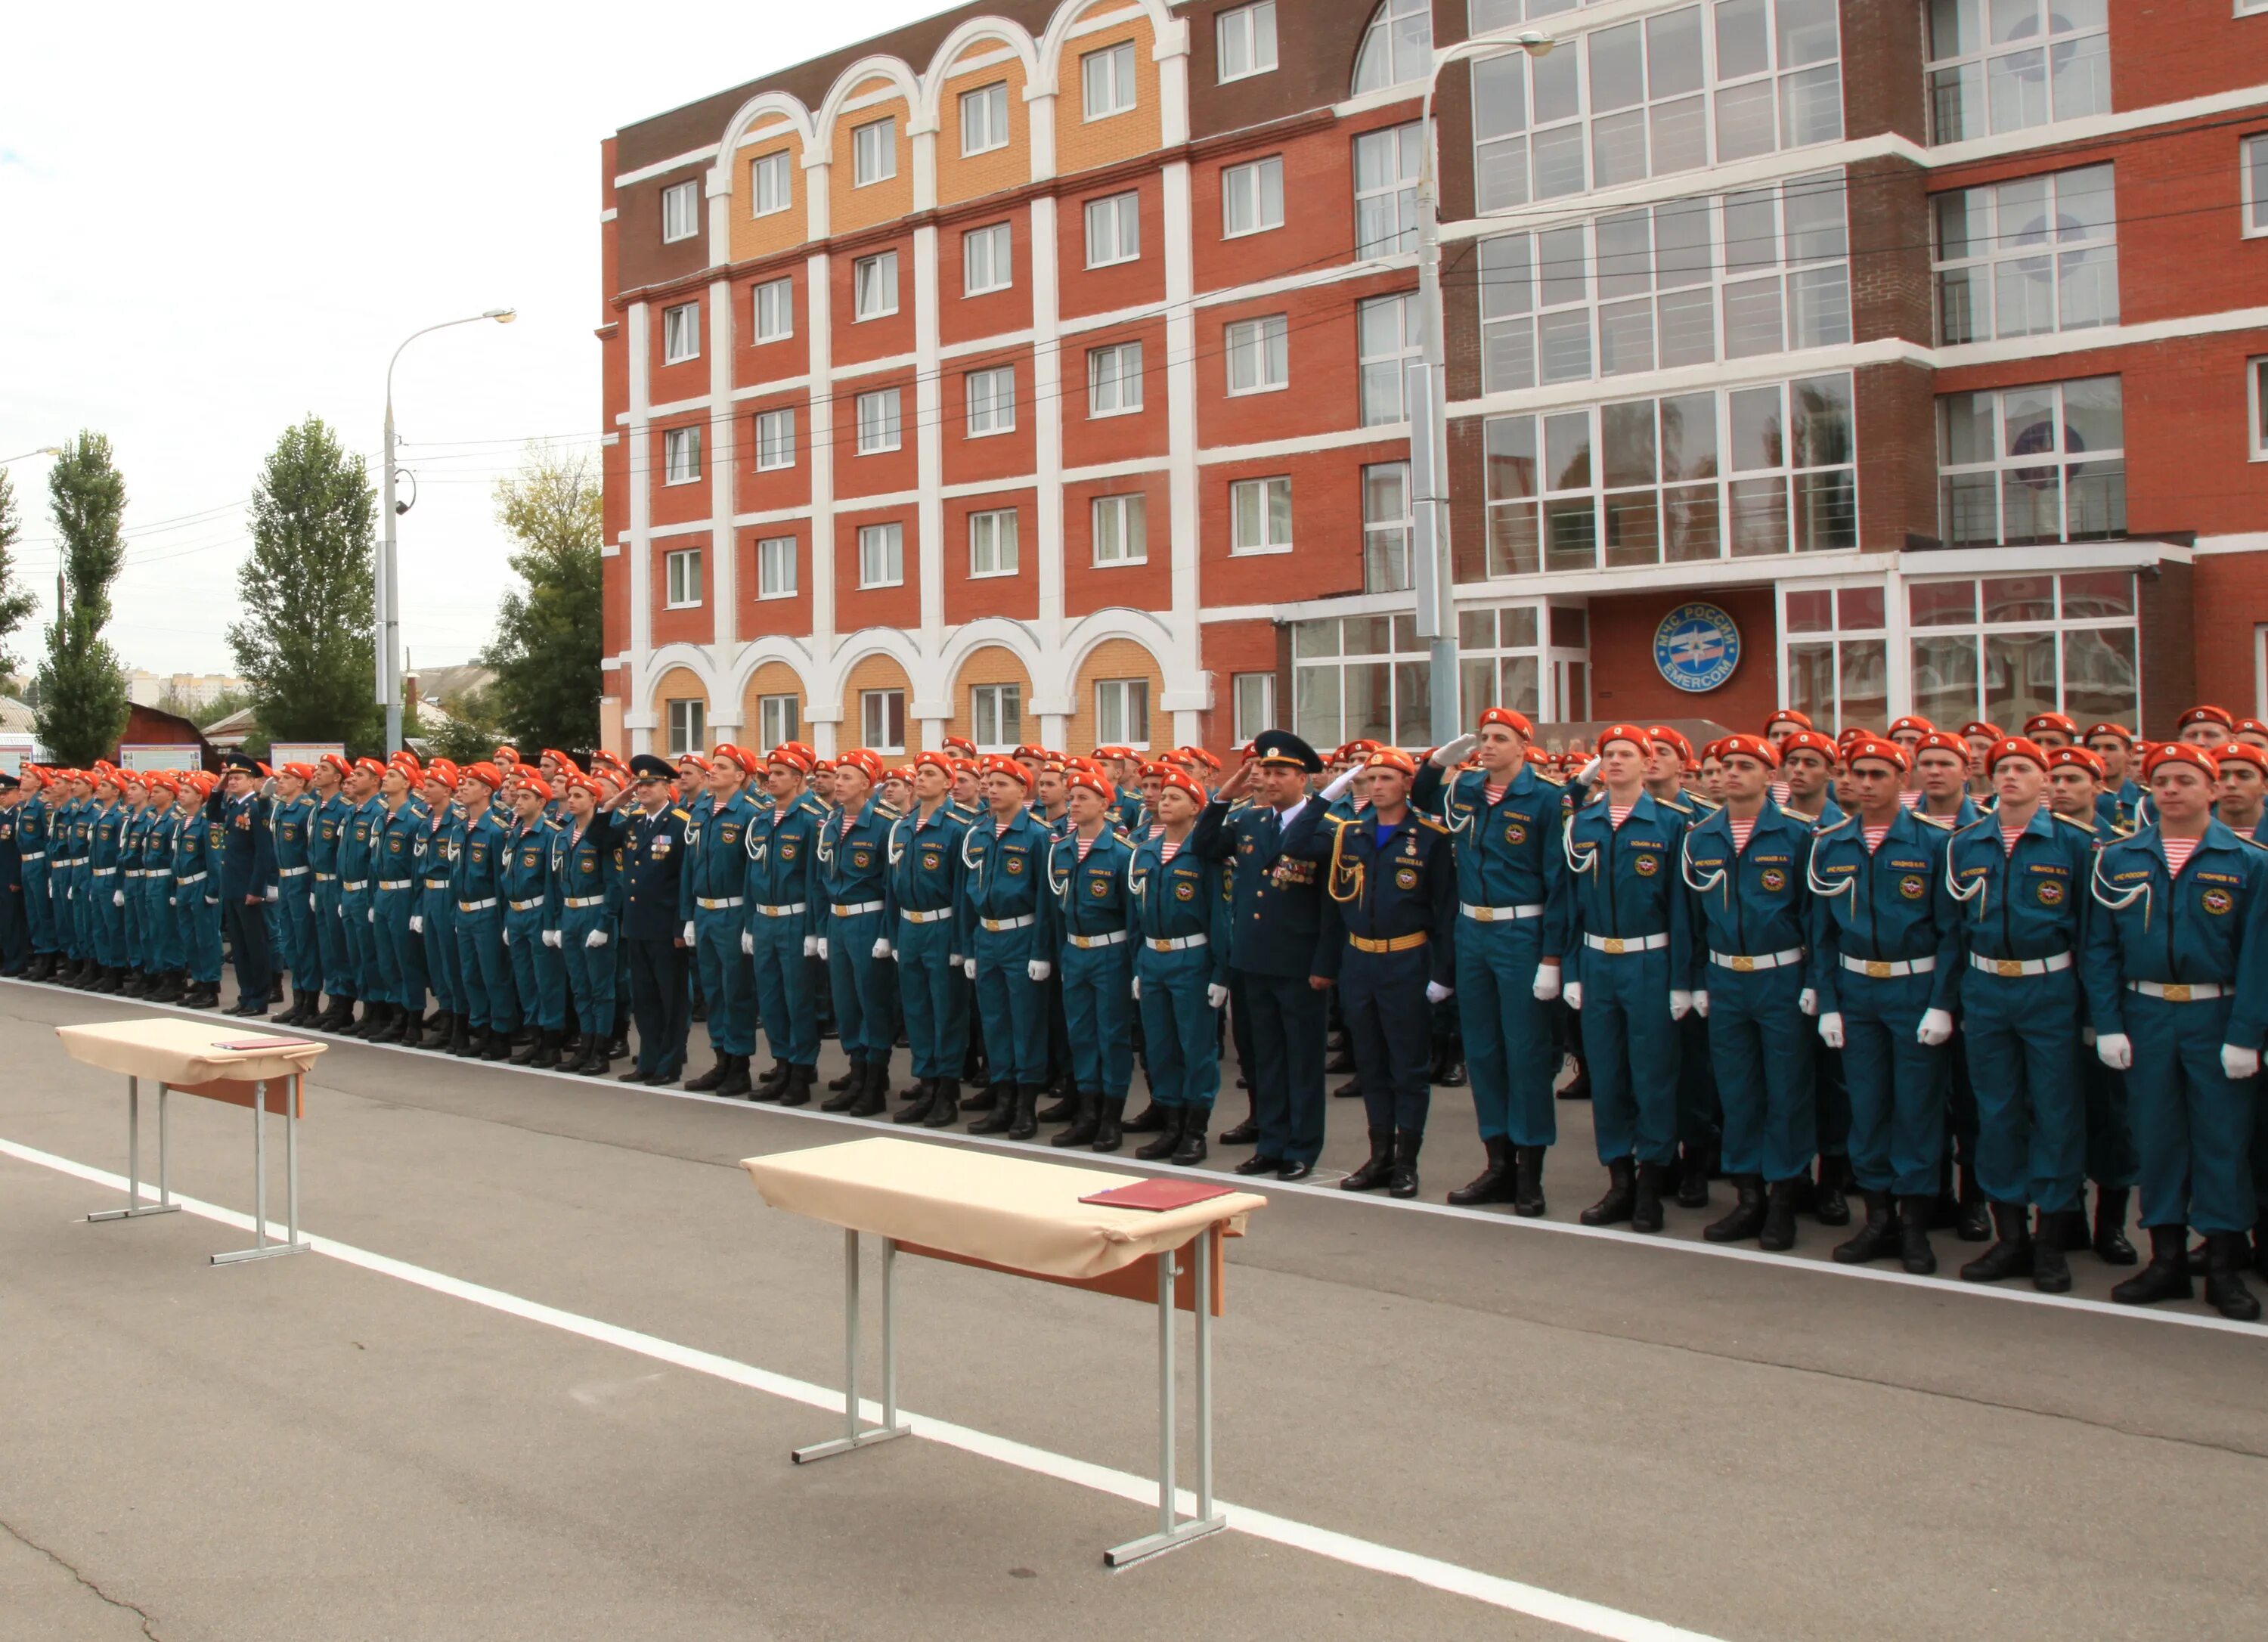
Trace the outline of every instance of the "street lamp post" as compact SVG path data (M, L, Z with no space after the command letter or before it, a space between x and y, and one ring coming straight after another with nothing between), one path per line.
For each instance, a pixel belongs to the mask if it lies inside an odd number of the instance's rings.
M53 446L42 446L17 455L0 460L0 468L36 456L63 457L66 453L60 447Z
M1413 477L1418 482L1414 515L1413 582L1417 632L1431 644L1429 707L1432 740L1439 747L1462 734L1465 720L1460 708L1459 646L1448 526L1449 493L1445 368L1445 318L1440 263L1440 216L1433 106L1440 70L1462 58L1498 48L1515 47L1538 58L1551 50L1556 42L1535 30L1504 30L1476 35L1442 49L1427 77L1421 114L1421 169L1418 187L1421 358L1409 367Z
M402 351L418 337L443 328L486 320L509 324L517 317L515 309L490 309L479 314L423 328L403 340L389 361L386 381L382 491L383 535L380 558L374 581L374 647L376 664L376 701L386 708L386 738L389 757L403 747L400 653L400 611L396 540L397 515L407 509L396 504L396 438L391 390L392 372Z

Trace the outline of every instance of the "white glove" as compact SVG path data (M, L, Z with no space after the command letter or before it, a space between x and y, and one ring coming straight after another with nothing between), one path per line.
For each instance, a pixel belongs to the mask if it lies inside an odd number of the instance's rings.
M968 979L974 983L977 977L977 961L972 957L963 962L963 970Z
M592 930L586 937L585 944L585 947L593 949L602 948L608 945L610 938L608 932L603 928Z
M1562 995L1562 968L1558 964L1540 964L1535 973L1532 985L1533 995L1538 1001L1550 1001Z
M2221 1062L2225 1074L2233 1080L2242 1081L2257 1076L2260 1071L2261 1058L2259 1050L2225 1043L2221 1049Z
M689 920L683 925L682 939L688 946L696 942L696 924Z
M822 954L818 937L806 935L803 942L803 954L806 958L818 957Z
M1939 1046L1949 1041L1955 1025L1949 1012L1941 1009L1930 1009L1926 1011L1918 1025L1916 1036L1918 1042L1928 1047Z
M123 907L125 901L125 897L122 890L114 890L112 896L114 907Z
M413 915L408 923L411 932L422 935L424 930L424 922L422 916Z
M1430 1004L1439 1004L1447 1000L1454 995L1454 990L1437 982L1429 981L1426 987L1426 997Z
M1320 796L1326 805L1334 802L1346 792L1351 785L1361 767L1357 765L1335 778L1323 788Z
M365 916L366 923L374 924L375 920L374 908L366 911Z
M1438 748L1430 756L1428 762L1437 769L1446 769L1463 761L1478 746L1478 737L1466 733Z
M2132 1051L2131 1039L2123 1033L2098 1035L2095 1046L2097 1057L2103 1065L2113 1070L2127 1070L2132 1065Z
M1694 1009L1694 996L1692 992L1672 988L1669 993L1669 1012L1673 1020L1681 1020Z
M1705 990L1697 990L1691 993L1691 1008L1697 1016L1705 1020L1709 1013L1710 1002L1708 992Z
M753 956L754 949L753 935L750 931L744 930L740 939L742 952L745 956Z
M828 961L830 958L830 945L827 937L816 937L815 941L815 956L823 961Z
M895 958L895 952L887 938L880 938L876 940L872 950L872 956L878 960L887 960Z
M280 898L280 887L270 886L264 891L264 898L269 901L275 901Z
M1141 995L1141 988L1138 975L1131 978L1130 995L1135 1001L1138 1002Z
M1044 961L1032 960L1027 962L1027 969L1029 979L1035 983L1046 981L1052 975L1052 965Z
M314 895L311 893L308 897L308 902L311 911L316 909L319 904Z
M948 954L948 965L957 970L963 967L963 959L958 954Z
M1818 1018L1817 1029L1822 1041L1830 1049L1840 1049L1845 1047L1845 1038L1843 1015L1838 1012L1830 1012Z
M1206 997L1209 1006L1217 1011L1225 1006L1230 996L1228 988L1225 985L1215 983L1208 985Z
M1561 996L1570 1009L1580 1012L1583 1005L1583 989L1580 981L1567 981L1563 983Z
M1819 1011L1818 995L1815 989L1805 988L1800 993L1798 1001L1800 1012L1807 1017L1815 1017Z
M167 905L172 906L178 907L179 903L177 896L169 896L167 899Z
M557 929L548 929L541 931L542 944L549 948L558 949L563 946L563 931Z
M502 931L502 944L508 948L512 945L512 931L507 927Z

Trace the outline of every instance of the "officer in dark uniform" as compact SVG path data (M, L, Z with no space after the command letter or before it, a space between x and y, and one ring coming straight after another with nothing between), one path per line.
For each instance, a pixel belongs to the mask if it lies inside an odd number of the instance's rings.
M23 974L29 959L29 925L25 911L20 857L17 836L18 819L22 801L18 777L0 771L0 974L11 977Z
M239 1002L226 1012L246 1018L266 1018L272 973L266 916L267 901L277 892L278 881L268 800L258 792L260 766L240 750L225 755L222 786L207 799L207 819L222 826L222 843L212 869L217 875L223 930L231 946Z
M622 818L624 898L622 922L624 956L630 968L632 1007L637 1030L637 1059L617 1080L658 1086L674 1081L682 1072L689 1023L688 950L682 935L679 876L684 861L683 837L690 816L675 802L671 766L660 757L641 753L630 761L635 811L612 806Z
M1230 862L1233 880L1229 958L1232 990L1247 1018L1252 1053L1241 1057L1252 1085L1253 1116L1258 1129L1256 1153L1236 1167L1239 1174L1272 1174L1292 1182L1311 1174L1325 1138L1324 1059L1329 998L1316 959L1323 918L1321 874L1315 861L1286 857L1284 848L1289 826L1313 800L1307 782L1323 769L1320 755L1289 731L1268 730L1256 738L1252 755L1224 785L1199 818L1189 846L1201 858Z

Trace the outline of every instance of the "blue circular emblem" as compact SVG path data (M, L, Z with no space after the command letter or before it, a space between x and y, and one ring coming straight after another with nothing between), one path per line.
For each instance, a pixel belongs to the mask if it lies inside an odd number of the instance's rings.
M1727 612L1711 603L1694 602L1676 606L1661 620L1653 637L1653 654L1658 671L1674 687L1690 693L1705 692L1719 687L1730 678L1740 661L1741 642L1738 628Z

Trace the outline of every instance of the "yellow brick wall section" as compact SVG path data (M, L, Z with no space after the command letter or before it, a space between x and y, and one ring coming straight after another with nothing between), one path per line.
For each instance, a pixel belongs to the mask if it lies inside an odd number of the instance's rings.
M770 661L762 664L752 676L745 690L742 703L742 730L752 746L762 728L758 703L764 696L793 696L798 702L799 740L809 740L808 735L800 733L806 713L803 683L795 670L784 662ZM758 749L769 753L769 747Z
M1160 143L1160 92L1158 66L1151 55L1154 42L1147 18L1138 18L1091 34L1072 36L1065 41L1059 77L1060 93L1057 99L1057 160L1058 172L1066 175L1136 157L1158 148ZM1089 121L1084 118L1083 58L1091 53L1128 40L1135 43L1136 107L1129 112ZM1102 9L1114 9L1113 0L1095 0Z
M942 206L1023 186L1030 180L1029 108L1022 98L1027 81L1021 62L1013 57L948 79L945 88L937 148L938 197ZM962 158L959 103L961 94L1003 80L1006 82L1010 136L1007 146ZM998 48L998 42L983 40L964 53L961 61L976 60Z
M806 195L807 176L801 167L801 140L790 132L775 136L738 151L733 161L731 212L731 260L737 262L773 255L804 243L807 238L808 217ZM781 151L790 155L792 202L788 209L760 217L753 217L753 166L756 160Z
M913 160L909 129L912 114L902 97L843 112L837 117L833 136L829 223L835 234L849 233L907 215L913 208ZM855 187L855 129L887 117L895 121L896 173L893 178L862 188ZM892 82L878 77L867 80L850 95L850 101L890 87Z
M690 699L702 701L704 705L704 729L709 717L707 694L697 677L688 669L678 667L668 671L655 685L652 696L652 709L655 718L652 745L666 755L669 749L670 703L674 701Z
M973 688L981 685L1016 683L1022 685L1023 728L1020 740L1035 742L1038 733L1037 720L1031 712L1032 688L1027 672L1013 652L999 646L988 646L973 652L964 661L954 682L952 694L954 712L947 733L973 740Z
M914 696L906 673L895 659L884 653L865 657L853 668L846 682L843 705L843 717L836 737L838 751L862 745L864 725L860 698L863 692L881 689L904 690L907 699L906 751L909 755L922 750L920 725L910 717Z
M1161 712L1162 675L1158 662L1145 647L1131 639L1106 640L1088 655L1081 666L1071 703L1074 709L1066 746L1059 750L1083 755L1090 752L1099 740L1095 727L1094 685L1101 680L1142 679L1149 681L1151 748L1160 751L1174 746L1170 717Z

